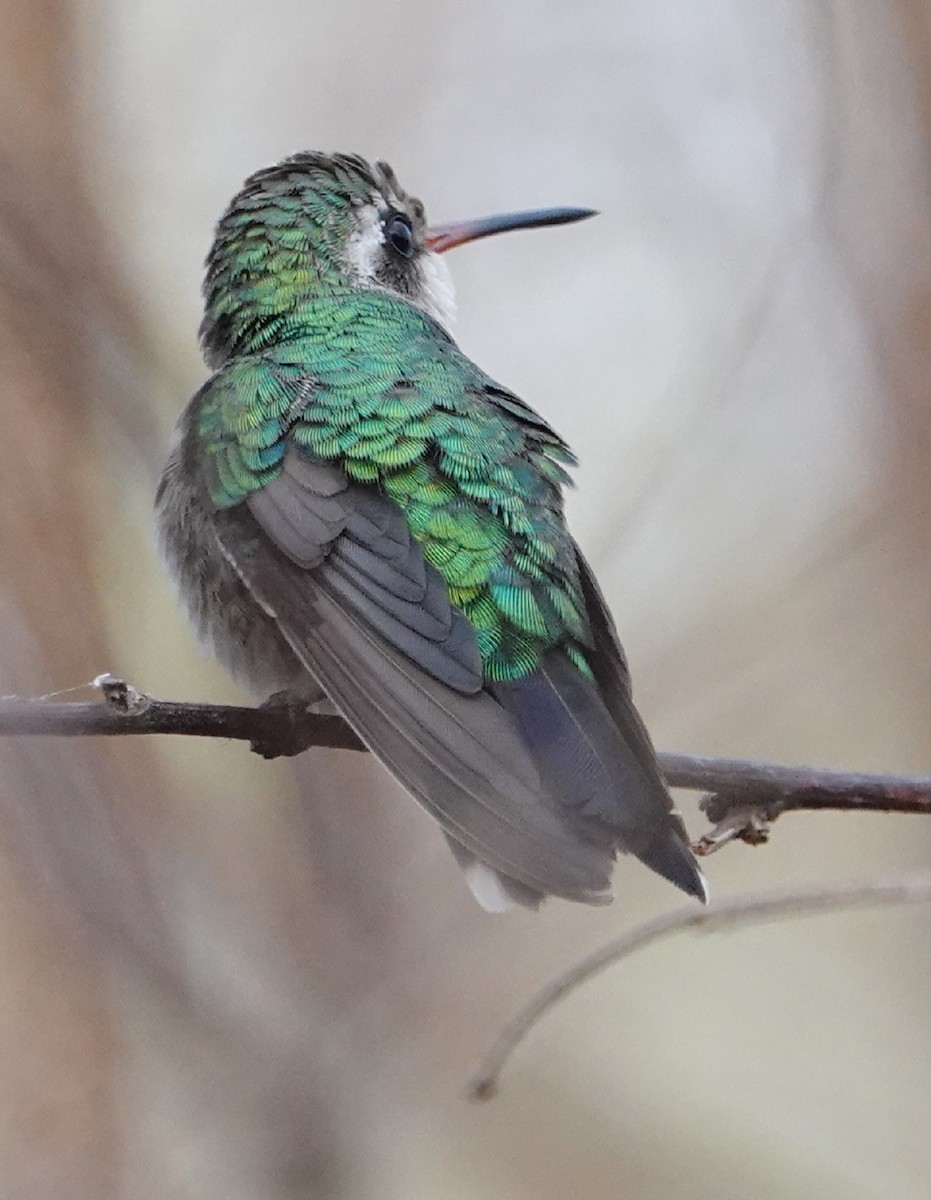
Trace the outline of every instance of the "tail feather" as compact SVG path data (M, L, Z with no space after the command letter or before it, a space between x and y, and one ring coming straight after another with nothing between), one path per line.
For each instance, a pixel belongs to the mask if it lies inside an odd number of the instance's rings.
M561 817L573 836L617 852L630 853L688 894L706 901L707 887L688 842L685 827L660 776L650 744L624 737L624 728L608 710L596 685L558 652L548 654L537 672L520 680L492 685L497 699L514 718L541 774L546 800Z
M466 882L475 899L488 913L505 913L517 906L537 910L545 897L543 893L490 866L450 835L446 834L447 842L464 876Z
M698 867L693 854L686 839L678 835L677 831L671 833L665 828L650 845L636 854L639 860L661 876L704 904L709 901L709 891L706 879Z

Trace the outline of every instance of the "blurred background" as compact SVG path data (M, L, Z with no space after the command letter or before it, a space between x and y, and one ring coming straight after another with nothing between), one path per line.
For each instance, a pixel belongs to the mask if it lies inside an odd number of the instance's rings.
M458 341L483 367L540 409L581 455L572 526L602 579L632 663L637 699L660 748L867 769L927 770L931 764L931 404L931 7L923 0L854 5L830 0L623 0L348 3L224 0L2 0L0 54L0 354L4 420L0 554L0 692L36 695L113 671L166 698L239 699L217 669L200 659L155 561L150 504L175 416L204 376L196 345L201 265L216 218L247 173L299 148L340 149L388 159L437 221L551 203L593 205L602 216L582 226L483 242L450 258L459 291ZM630 1197L665 1200L926 1198L931 1169L929 915L921 909L849 914L670 942L626 963L570 998L522 1047L494 1104L469 1106L462 1087L481 1050L528 992L580 954L677 899L636 863L621 862L614 907L595 911L560 903L494 920L474 905L434 825L364 756L314 750L295 763L262 763L242 745L128 738L0 742L0 1196L5 1200L235 1200ZM929 859L931 826L917 818L797 815L783 820L766 849L729 848L706 865L715 895L916 869ZM681 799L692 832L704 827L692 795Z

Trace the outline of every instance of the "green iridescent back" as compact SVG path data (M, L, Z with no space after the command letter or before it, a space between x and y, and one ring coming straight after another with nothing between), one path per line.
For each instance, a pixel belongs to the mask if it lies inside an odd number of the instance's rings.
M339 270L339 256L351 229L353 195L332 187L321 196L315 189L295 192L293 177L271 201L267 179L252 203L247 190L221 224L208 269L204 343L211 361L220 368L203 393L198 427L212 500L219 508L235 505L278 475L287 446L293 442L314 457L340 464L352 479L376 487L397 502L426 557L445 578L452 602L463 610L475 630L488 680L505 681L532 673L546 650L558 646L587 675L585 651L591 640L579 579L575 548L564 522L561 491L573 456L554 432L516 397L491 381L426 313L387 292L353 286ZM364 176L356 184L362 196L367 181ZM345 175L353 182L352 159Z

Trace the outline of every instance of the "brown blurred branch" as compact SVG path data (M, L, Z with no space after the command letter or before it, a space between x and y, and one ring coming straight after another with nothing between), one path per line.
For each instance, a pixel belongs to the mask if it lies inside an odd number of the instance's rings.
M90 702L64 701L48 696L31 699L0 697L0 735L42 735L69 736L165 733L249 741L252 749L266 757L291 756L313 746L359 750L366 747L340 717L310 713L301 705L272 701L258 708L160 700L140 692L121 679L105 674L93 682L103 699ZM707 854L734 838L757 844L766 840L770 823L785 811L823 809L931 814L931 776L861 774L753 761L659 753L660 766L669 786L707 792L701 807L715 826L694 845L697 852ZM481 1101L493 1095L504 1064L535 1023L561 999L598 972L662 937L691 928L714 930L741 923L822 912L861 905L899 904L931 899L931 876L902 881L885 880L733 899L702 909L688 907L650 919L586 958L541 989L503 1028L468 1087L471 1098Z
M364 750L365 746L341 717L309 713L302 706L270 702L260 707L250 707L160 700L138 691L121 679L106 674L93 682L103 693L103 701L86 702L60 701L45 697L26 699L15 697L0 697L0 734L72 736L99 735L171 734L249 741L253 750L268 758L295 755L312 746Z
M784 812L808 810L863 811L906 814L931 813L931 775L916 776L851 772L747 760L711 758L660 753L657 758L669 786L707 791L700 807L715 827L694 846L699 854L710 854L729 841L739 839L753 845L767 841L770 825Z
M495 1094L502 1069L518 1045L549 1010L588 979L650 944L667 936L691 929L718 931L745 922L754 923L788 917L810 915L862 906L895 905L931 901L931 876L925 875L907 879L881 879L843 884L803 891L785 891L721 901L703 909L692 906L678 909L647 920L584 958L545 985L506 1023L468 1084L468 1096L475 1101L488 1100Z
M93 682L104 698L93 702L62 701L49 698L0 698L0 734L72 736L146 734L175 734L249 741L253 750L267 758L295 755L312 746L364 750L365 746L341 717L311 713L301 706L282 702L250 707L159 700L136 690L123 680L105 674ZM661 752L657 758L669 786L707 792L701 807L715 827L696 844L696 851L706 855L734 838L757 844L766 840L769 826L782 812L823 809L904 813L931 813L931 776L853 773L746 760L702 757Z

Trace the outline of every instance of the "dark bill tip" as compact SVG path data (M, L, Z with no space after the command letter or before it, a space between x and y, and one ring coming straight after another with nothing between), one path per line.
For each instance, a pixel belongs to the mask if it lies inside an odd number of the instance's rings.
M498 233L507 231L573 223L597 215L596 210L576 207L555 207L543 209L495 215L468 221L457 222L431 227L427 232L425 240L428 248L437 253L442 253L456 246Z

